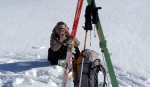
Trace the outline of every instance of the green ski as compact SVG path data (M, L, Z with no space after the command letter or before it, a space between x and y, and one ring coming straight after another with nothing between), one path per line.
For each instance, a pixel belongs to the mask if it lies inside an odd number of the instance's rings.
M110 57L110 55L106 46L106 40L105 40L103 32L99 18L98 13L95 14L94 12L94 16L98 16L96 17L97 18L93 17L94 22L93 24L95 24L99 38L99 42L101 43L99 43L101 48L101 52L104 54L107 66L110 77L111 83L112 83L112 87L119 87L118 84L115 74L112 63ZM93 8L89 10L99 11L97 10L100 9L100 7L98 8L96 7L95 0L87 0L88 4L89 5ZM93 13L91 13L92 15L93 16Z

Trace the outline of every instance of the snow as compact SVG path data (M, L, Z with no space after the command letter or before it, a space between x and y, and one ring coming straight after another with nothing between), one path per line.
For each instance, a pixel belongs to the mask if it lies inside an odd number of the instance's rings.
M62 80L63 68L59 66L52 66L47 60L47 53L49 46L50 35L53 28L58 21L62 21L66 22L69 27L71 32L72 25L73 23L77 0L15 0L0 0L0 87L60 87ZM148 0L100 0L96 0L97 6L101 6L102 8L99 12L100 19L104 34L107 41L107 45L108 49L111 54L111 58L117 78L120 87L150 87L150 70L149 66L150 48L149 44L150 42L150 30L149 32L150 24L150 5L149 7L150 1ZM77 32L77 38L80 40L81 44L79 47L81 51L84 46L84 31L82 27L84 23L85 6L88 4L84 1L80 19ZM102 55L99 48L99 44L98 37L94 37L95 35L93 30L91 33L91 41L90 39L90 34L88 34L88 38L87 42L86 47L87 48L97 51L101 60L103 60ZM70 73L69 75L67 87L73 87L72 74ZM103 83L99 82L100 86ZM99 76L103 75L101 72ZM90 42L92 43L90 47Z

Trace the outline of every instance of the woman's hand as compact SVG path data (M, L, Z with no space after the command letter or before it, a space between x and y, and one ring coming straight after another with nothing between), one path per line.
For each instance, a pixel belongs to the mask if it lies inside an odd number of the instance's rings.
M61 35L60 33L60 40L58 41L63 42L66 38L66 34Z
M71 36L71 35L68 28L64 28L65 30L66 35Z

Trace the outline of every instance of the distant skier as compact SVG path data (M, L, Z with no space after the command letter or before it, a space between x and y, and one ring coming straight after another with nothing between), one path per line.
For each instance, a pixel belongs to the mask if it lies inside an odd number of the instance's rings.
M48 50L48 61L50 61L52 65L57 65L59 59L64 59L66 58L67 50L67 46L70 34L69 29L65 23L63 22L58 22L54 28L51 35L50 42L50 48ZM80 53L80 51L78 47L80 44L80 43L76 37L75 40L74 46L72 51L73 55L75 58L76 59L77 59Z

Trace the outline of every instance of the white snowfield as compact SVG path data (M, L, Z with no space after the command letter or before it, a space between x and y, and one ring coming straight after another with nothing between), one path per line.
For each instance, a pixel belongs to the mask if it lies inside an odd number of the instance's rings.
M74 19L75 12L76 8L77 0L0 0L0 87L60 87L62 80L63 68L59 66L52 66L47 60L48 49L50 46L50 36L53 28L57 22L62 21L66 22L71 32ZM111 58L116 75L120 87L150 87L150 50L150 30L150 0L96 0L97 6L101 6L103 8L97 12L99 13L101 23L104 34L107 41L107 46L109 51L111 55ZM84 46L84 40L85 32L81 26L84 26L85 20L84 16L85 12L85 8L87 4L86 0L84 2L81 14L76 37L80 40L81 44L79 47L81 51ZM91 41L90 39L90 33L88 33L88 38L86 48L94 50L98 53L103 65L103 57L100 51L98 38L97 33L95 38L94 29L91 33ZM73 87L72 74L70 73L69 75L67 87ZM100 73L99 87L101 87L103 79L103 75L104 74ZM108 79L109 77L109 73L107 73ZM112 84L109 82L109 86ZM90 47L90 42L92 43Z

